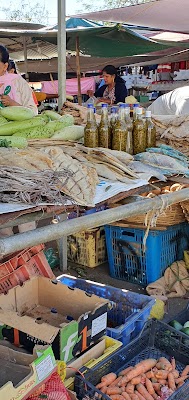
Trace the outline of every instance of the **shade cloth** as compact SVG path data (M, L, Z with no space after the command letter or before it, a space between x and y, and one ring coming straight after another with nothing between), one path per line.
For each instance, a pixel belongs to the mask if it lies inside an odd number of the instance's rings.
M56 80L54 81L43 81L42 84L42 92L49 94L59 93L58 92L58 81ZM90 78L81 78L81 92L82 94L86 94L88 90L96 91L95 90L95 81L93 77L88 77ZM76 78L71 78L73 79L67 79L66 82L66 93L70 95L77 95L78 93L78 82Z
M76 17L86 18L91 20L100 21L106 21L124 23L146 27L154 28L178 32L189 33L188 15L189 15L189 0L154 0L143 4L112 9L80 14Z

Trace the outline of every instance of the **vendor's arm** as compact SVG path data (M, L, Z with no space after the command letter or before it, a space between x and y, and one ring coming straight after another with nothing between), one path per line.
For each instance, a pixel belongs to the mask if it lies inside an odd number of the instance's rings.
M10 106L19 106L22 104L20 104L15 101L11 99L9 95L1 95L1 101L2 103L5 107Z
M28 83L20 76L20 78L15 81L15 85L17 94L17 99L18 103L14 105L19 105L30 108L34 113L36 115L38 114L38 110L33 97L33 92Z

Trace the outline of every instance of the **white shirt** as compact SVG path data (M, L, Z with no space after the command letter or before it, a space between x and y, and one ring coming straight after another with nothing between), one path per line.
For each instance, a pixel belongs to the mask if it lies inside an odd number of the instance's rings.
M161 96L157 99L149 106L148 110L151 110L152 114L157 115L184 115L189 114L189 86L185 86L173 90Z

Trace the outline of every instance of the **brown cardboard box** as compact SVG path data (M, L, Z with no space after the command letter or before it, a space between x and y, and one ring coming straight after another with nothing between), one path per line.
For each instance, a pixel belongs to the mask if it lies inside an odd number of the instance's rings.
M0 334L0 339L5 338L11 342L18 346L22 346L27 350L32 352L35 345L51 345L56 359L68 362L78 354L83 352L90 346L106 333L108 301L95 295L89 295L79 289L72 289L61 283L52 281L44 277L36 277L24 283L22 287L18 286L10 290L7 295L0 295L0 321L1 325Z
M11 349L11 348L4 345L0 345L0 362L1 366L0 379L0 400L21 400L26 399L30 395L49 378L52 373L56 371L56 363L51 347L45 348L42 350L40 350L39 357L37 355L32 355Z

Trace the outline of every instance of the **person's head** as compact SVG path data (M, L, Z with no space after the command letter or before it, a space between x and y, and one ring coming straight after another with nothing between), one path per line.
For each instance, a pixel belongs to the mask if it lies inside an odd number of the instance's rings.
M8 50L2 45L0 45L0 76L4 75L8 68L9 56Z
M112 65L108 65L104 67L102 71L102 76L104 80L106 85L110 85L115 82L117 76L117 72L116 68Z
M8 73L12 73L15 74L13 73L17 74L15 62L14 61L9 59L8 66L8 70L7 68Z

